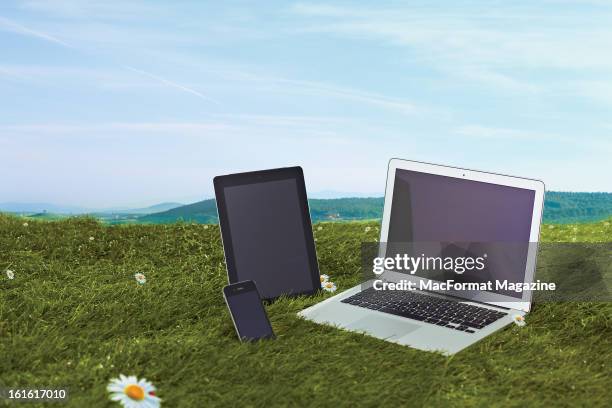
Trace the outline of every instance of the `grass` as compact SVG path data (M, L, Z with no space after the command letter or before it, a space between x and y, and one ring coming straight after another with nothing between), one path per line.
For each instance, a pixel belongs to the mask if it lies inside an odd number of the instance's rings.
M295 313L324 299L327 295L280 300L267 307L278 340L250 344L239 344L221 295L221 287L227 282L218 226L184 224L107 226L83 217L54 222L30 221L25 227L21 218L0 215L0 271L14 270L15 280L0 275L0 383L12 387L70 387L70 407L113 407L105 389L109 380L121 373L143 376L155 383L166 407L245 406L548 406L612 406L612 305L608 303L537 304L523 328L509 327L452 357L419 351L364 336L310 323L298 318ZM321 272L330 275L342 291L356 283L360 276L360 242L375 240L378 230L375 222L322 223L314 226ZM610 242L612 237L610 221L592 224L543 226L544 241ZM133 276L137 271L146 274L147 283L139 287Z

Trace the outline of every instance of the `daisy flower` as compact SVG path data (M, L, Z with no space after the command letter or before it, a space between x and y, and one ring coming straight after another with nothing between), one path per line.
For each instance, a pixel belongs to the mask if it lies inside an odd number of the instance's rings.
M513 318L514 323L518 326L521 327L525 326L526 323L524 317L521 315L517 315L513 316Z
M322 226L318 226L317 229L317 231L320 231L324 228Z
M93 241L96 239L92 236L90 236L89 239L89 241Z
M210 226L206 225L205 224L204 229L208 229L209 227Z
M136 376L125 376L121 374L119 378L112 379L108 385L107 390L110 394L110 400L117 401L125 408L158 408L162 400L155 395L155 388L150 382L143 378L138 380Z
M138 284L142 285L146 283L146 276L142 273L136 273L134 276L134 277Z
M329 281L329 276L325 274L321 274L323 275L320 275L320 282L323 287L323 283L324 284Z
M15 276L14 271L13 271L9 269L7 269L6 272L5 272L8 279L13 280Z
M24 222L23 225L23 227L28 227L29 224L26 222Z
M335 284L332 282L328 281L322 284L322 289L328 292L335 292L337 288Z
M368 225L365 229L365 231L366 233L370 231L371 229L370 225L369 227Z

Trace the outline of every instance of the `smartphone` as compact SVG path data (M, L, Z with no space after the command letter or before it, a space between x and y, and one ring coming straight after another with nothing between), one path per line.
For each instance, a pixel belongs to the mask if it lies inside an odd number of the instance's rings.
M273 330L254 281L248 280L228 285L223 288L223 294L235 327L237 334L241 341L253 341L261 339L275 338Z

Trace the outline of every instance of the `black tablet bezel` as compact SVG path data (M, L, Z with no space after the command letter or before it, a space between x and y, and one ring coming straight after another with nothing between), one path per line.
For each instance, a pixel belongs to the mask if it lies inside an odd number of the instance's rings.
M320 286L320 276L315 246L303 172L301 166L274 169L217 176L213 179L220 228L224 250L229 283L235 283L240 281L236 268L227 208L224 191L226 187L252 184L289 179L295 179L301 212L304 235L306 245L308 262L312 280L312 290L303 291L298 293L282 293L264 300L272 300L282 295L290 296L309 295L316 293Z

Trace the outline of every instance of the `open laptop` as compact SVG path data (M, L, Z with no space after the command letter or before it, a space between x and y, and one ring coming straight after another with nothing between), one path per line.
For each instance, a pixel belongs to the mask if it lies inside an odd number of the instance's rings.
M419 349L453 354L514 322L515 318L530 312L532 291L528 290L521 292L510 290L502 283L523 284L533 282L544 197L544 184L540 181L412 161L392 159L389 163L380 239L377 249L379 258L392 258L399 253L410 254L415 259L457 259L472 256L477 259L470 266L482 264L484 269L470 271L451 269L441 269L439 263L430 270L414 268L410 273L387 264L370 279L365 274L363 283L298 313L305 319L368 335ZM411 290L380 290L382 285L397 284L412 282ZM450 281L462 284L436 290L434 284Z

